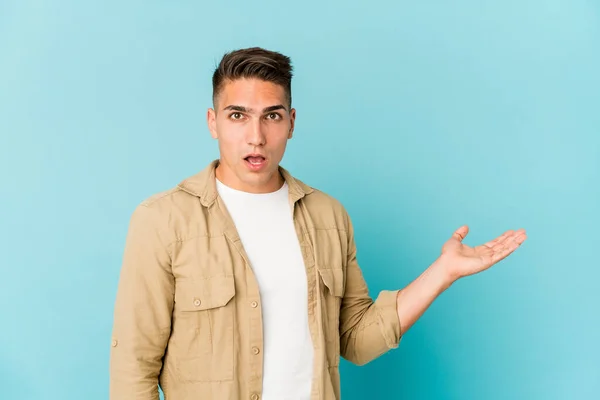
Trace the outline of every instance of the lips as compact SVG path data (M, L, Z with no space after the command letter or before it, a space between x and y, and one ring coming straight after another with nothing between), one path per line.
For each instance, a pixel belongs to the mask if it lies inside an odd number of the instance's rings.
M266 164L266 159L263 155L259 154L248 154L244 159L246 164L250 170L254 171L258 171L262 169Z
M249 156L245 158L245 160L254 165L256 165L260 164L265 161L265 158L261 156Z

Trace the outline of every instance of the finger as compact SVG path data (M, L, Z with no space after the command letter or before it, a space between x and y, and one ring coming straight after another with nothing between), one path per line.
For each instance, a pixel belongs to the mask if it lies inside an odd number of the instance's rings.
M515 236L514 241L519 245L523 243L527 238L527 235L524 230L523 232L518 235Z
M487 247L492 248L497 245L504 242L513 232L512 230L508 230L501 235L494 239L484 244L483 246Z
M503 236L501 240L498 241L499 244L507 245L509 243L513 240L515 233L515 231L513 230L509 230L507 234Z
M488 242L482 246L491 247L501 243L506 243L525 234L525 229L521 228L515 231L513 230L509 230L497 238Z
M492 259L494 263L496 263L501 260L505 258L516 250L527 238L525 233L522 233L517 236L504 241L503 243L498 243L492 248L493 252Z
M451 236L459 241L465 240L464 239L467 235L469 231L469 227L466 225L464 225L459 228L453 233L454 234Z
M499 253L510 250L513 246L518 245L510 238L504 238L503 240L495 244L492 248L493 251Z
M524 229L520 229L518 230L513 232L504 238L503 239L500 243L507 244L507 245L513 243L511 242L515 242L522 243L520 242L519 242L523 236L527 236Z

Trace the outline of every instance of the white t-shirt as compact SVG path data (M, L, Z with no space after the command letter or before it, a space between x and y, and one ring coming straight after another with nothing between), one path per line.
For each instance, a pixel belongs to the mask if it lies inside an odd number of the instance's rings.
M259 285L262 307L264 343L263 355L264 363L262 400L304 400L310 398L313 369L313 349L308 322L307 278L303 259L288 198L288 187L286 183L277 191L264 194L254 194L231 189L217 179L217 189L233 220Z

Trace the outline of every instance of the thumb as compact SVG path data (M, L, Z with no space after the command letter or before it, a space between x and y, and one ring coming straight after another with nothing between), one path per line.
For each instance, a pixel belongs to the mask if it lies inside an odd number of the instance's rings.
M452 236L454 238L461 242L467 235L469 231L469 227L467 225L463 225L454 232Z

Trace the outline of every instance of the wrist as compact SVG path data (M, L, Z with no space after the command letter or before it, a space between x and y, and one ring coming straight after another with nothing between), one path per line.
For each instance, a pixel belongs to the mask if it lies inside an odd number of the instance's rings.
M452 263L447 259L441 256L430 266L433 274L435 274L443 287L445 289L449 287L461 277L455 272L454 272Z

